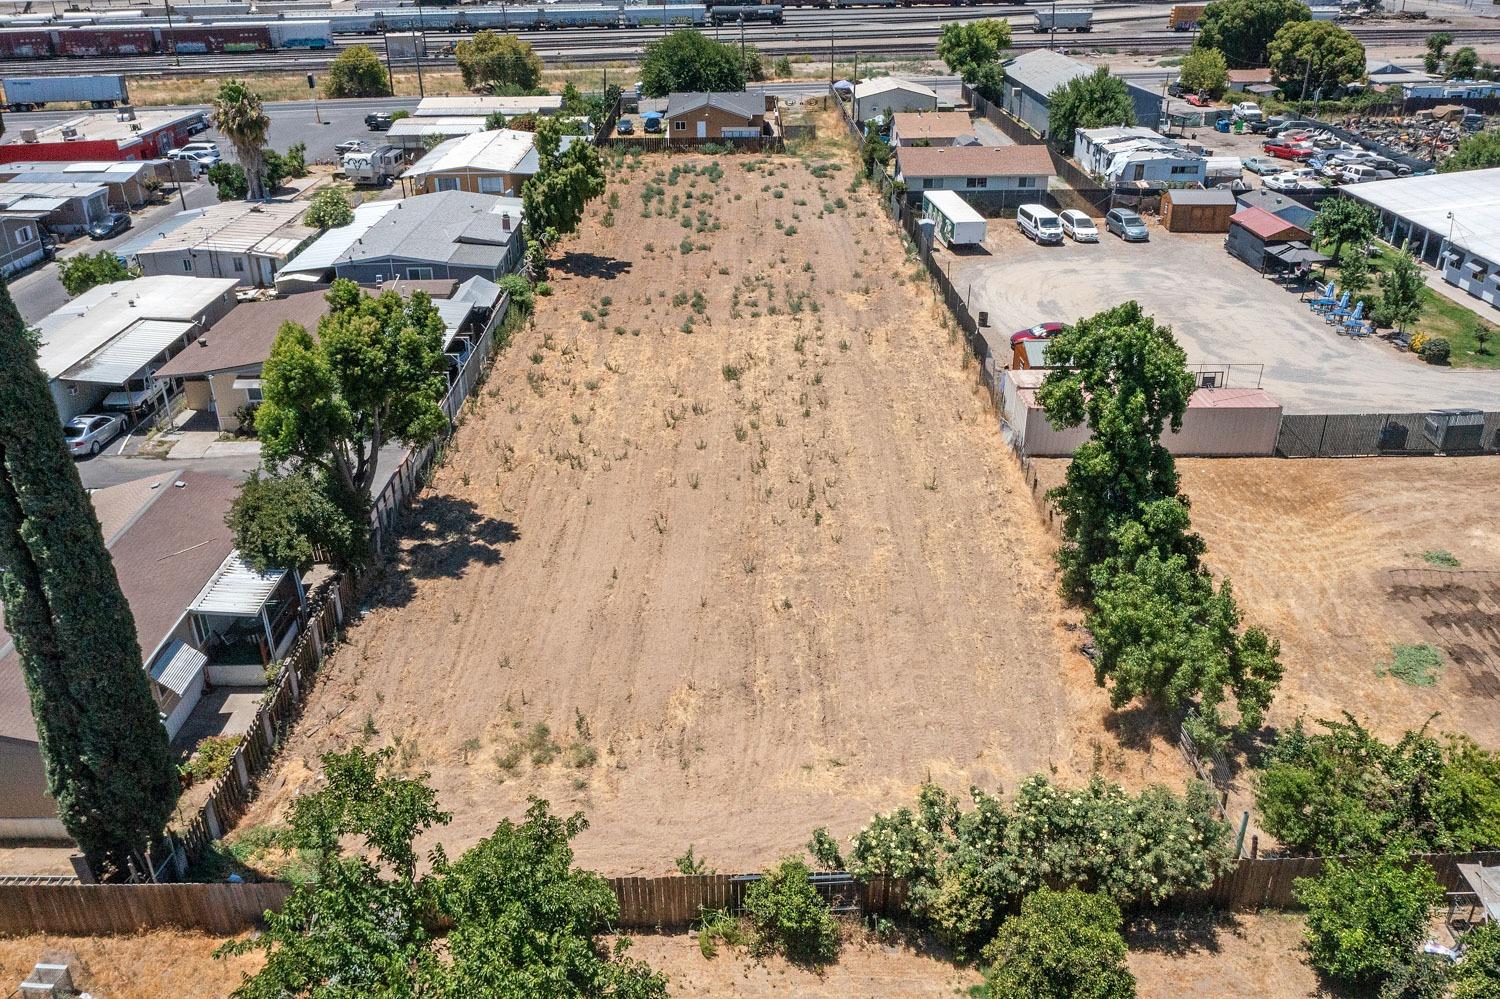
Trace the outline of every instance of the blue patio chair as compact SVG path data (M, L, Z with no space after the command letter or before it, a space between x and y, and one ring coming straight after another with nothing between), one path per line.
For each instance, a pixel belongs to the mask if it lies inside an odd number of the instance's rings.
M1367 334L1363 317L1364 302L1360 301L1350 315L1342 321L1342 331L1352 336L1362 336Z
M1350 315L1349 303L1351 296L1350 291L1345 290L1336 305L1325 314L1325 321L1330 324L1334 324Z
M1333 281L1329 281L1325 288L1308 303L1310 308L1316 311L1333 307L1336 303L1335 294L1335 285Z

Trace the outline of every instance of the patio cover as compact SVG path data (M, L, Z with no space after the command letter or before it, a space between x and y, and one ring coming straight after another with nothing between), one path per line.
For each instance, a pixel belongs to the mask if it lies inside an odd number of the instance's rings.
M1313 249L1307 244L1300 241L1295 241L1267 249L1267 254L1290 266L1309 265L1321 265L1331 262L1332 258Z
M201 673L207 661L205 654L180 640L174 640L156 659L152 666L151 675L156 682L179 696L184 696Z
M1461 864L1456 865L1464 880L1479 898L1480 903L1491 920L1500 921L1500 866L1485 867L1479 864Z
M256 571L235 552L228 557L190 605L190 610L199 613L244 617L257 616L285 573L279 570L262 573Z

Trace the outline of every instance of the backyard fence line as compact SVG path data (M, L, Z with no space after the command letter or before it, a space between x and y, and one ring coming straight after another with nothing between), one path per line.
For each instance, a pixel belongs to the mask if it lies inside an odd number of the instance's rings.
M317 671L328 655L357 597L359 578L347 572L335 574L314 587L304 608L299 635L282 662L282 669L264 697L253 722L232 754L229 769L211 785L206 801L191 817L170 831L177 877L184 877L189 864L196 860L244 814L255 795L255 780L269 768L286 731ZM395 541L402 516L423 484L440 445L433 443L405 455L371 508L372 545L381 556L387 553ZM480 384L494 351L495 337L509 310L509 295L502 295L475 345L443 398L442 409L454 426L462 406Z
M1491 454L1500 452L1500 412L1484 412L1467 425L1450 426L1445 421L1449 418L1433 413L1395 413L1308 415L1283 415L1274 452L1281 457L1326 457Z
M265 912L280 910L293 887L283 882L225 884L22 885L0 884L0 936L45 933L85 935L129 933L170 926L227 935L263 926ZM619 904L619 914L612 927L629 930L686 928L708 911L743 914L746 893L761 874L606 878ZM1296 908L1295 880L1320 874L1326 858L1261 858L1242 858L1208 889L1184 893L1166 902L1166 908L1212 907L1237 911ZM862 882L845 872L813 874L813 886L834 912L851 916L899 918L906 913L910 887L904 878L876 876ZM1445 892L1462 891L1459 863L1500 864L1500 851L1454 854L1414 854L1410 861L1427 864Z

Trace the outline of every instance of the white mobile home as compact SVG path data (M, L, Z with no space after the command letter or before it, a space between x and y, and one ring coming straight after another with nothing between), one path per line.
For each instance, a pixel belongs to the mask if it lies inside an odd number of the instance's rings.
M946 245L953 246L982 244L987 234L987 224L985 219L956 192L943 190L926 191L923 196L923 214L935 223L936 236Z

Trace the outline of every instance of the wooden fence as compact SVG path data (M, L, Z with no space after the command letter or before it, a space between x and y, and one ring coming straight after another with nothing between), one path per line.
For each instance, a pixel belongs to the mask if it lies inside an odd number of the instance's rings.
M233 884L0 885L0 936L48 933L85 935L119 933L172 926L228 935L263 925L264 911L280 909L291 889L286 883ZM619 915L613 926L623 929L687 928L709 909L741 914L746 891L761 875L751 874L607 878L619 902ZM1315 876L1323 869L1324 858L1244 858L1208 890L1184 894L1168 904L1171 908L1207 906L1231 910L1297 907L1293 887L1297 878ZM905 880L877 877L862 883L844 873L814 875L814 887L834 911L850 915L900 917L905 911L908 890ZM1458 863L1500 864L1500 851L1463 854L1415 855L1412 861L1429 863L1439 884L1448 892L1463 890Z

